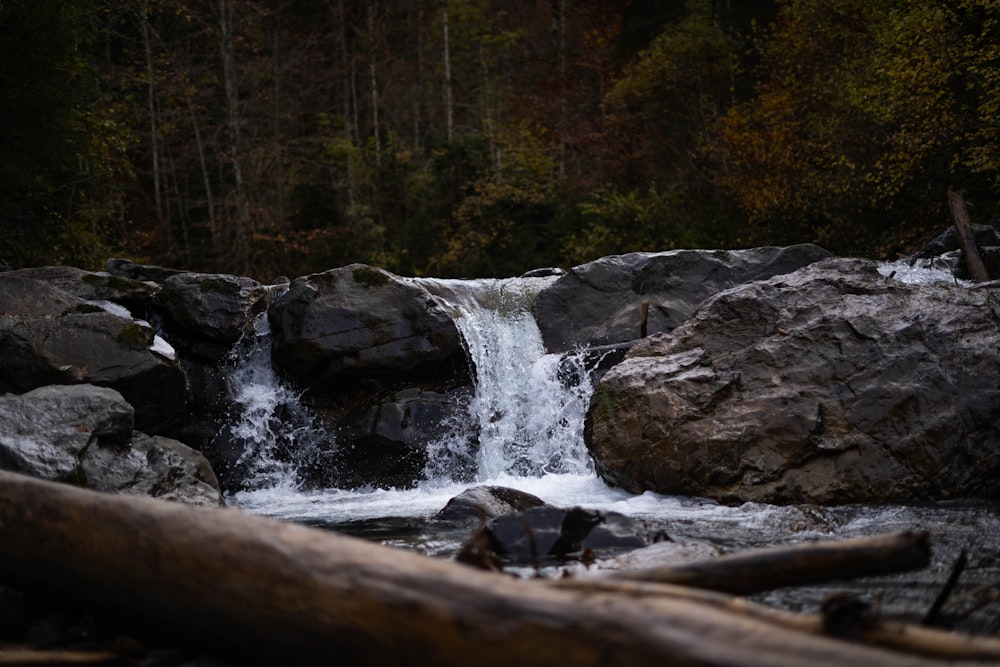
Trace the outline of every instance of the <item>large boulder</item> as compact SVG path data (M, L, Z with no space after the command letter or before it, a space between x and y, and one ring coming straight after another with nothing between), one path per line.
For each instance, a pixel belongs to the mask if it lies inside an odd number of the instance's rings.
M380 376L437 369L444 362L465 359L457 328L445 309L423 288L381 269L359 264L294 279L286 292L273 300L268 312L274 339L273 352L275 364L298 383L322 389L345 377Z
M187 377L175 357L174 351L145 321L133 319L127 311L103 303L83 300L59 289L48 282L2 273L0 277L0 392L24 392L44 385L89 383L113 388L122 393L136 410L138 427L143 430L164 434L183 421L188 399Z
M47 266L20 269L7 272L4 277L10 278L15 277L43 281L57 289L87 301L116 303L127 309L135 316L146 318L150 317L153 299L160 290L159 285L153 282L136 280L103 272L93 272L69 266Z
M143 495L193 504L218 506L223 503L219 485L207 460L198 452L176 441L161 437L152 437L133 430L134 416L132 407L114 390L87 384L67 386L46 386L21 395L7 394L0 396L0 468L48 480L71 483L95 490Z
M704 302L690 320L672 332L637 343L625 360L606 374L592 397L585 437L599 472L609 482L631 491L706 496L726 501L817 502L889 501L1000 494L1000 311L1000 282L969 288L953 284L911 285L881 275L870 261L841 259L819 262L797 272L729 289Z
M804 244L785 247L765 247L742 250L675 250L654 253L640 252L606 257L575 267L541 292L535 300L534 311L546 348L551 352L563 352L582 346L598 346L622 343L639 338L643 302L648 300L647 333L667 332L683 323L702 300L722 290L744 283L794 271L813 262L830 257L831 253L815 245Z
M222 359L245 332L252 330L252 318L264 310L267 303L268 288L252 278L221 274L181 273L166 277L155 302L163 316L164 324L175 344L196 359L215 362Z

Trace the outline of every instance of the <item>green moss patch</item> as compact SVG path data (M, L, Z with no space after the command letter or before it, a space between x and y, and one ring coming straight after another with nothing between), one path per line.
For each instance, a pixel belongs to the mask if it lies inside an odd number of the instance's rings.
M154 339L155 333L152 328L140 324L136 322L130 322L123 327L118 333L116 338L121 345L129 349L138 350L148 349L152 344Z
M358 266L353 271L353 278L356 283L372 287L381 286L387 284L390 280L389 275L383 271L374 267L364 266Z

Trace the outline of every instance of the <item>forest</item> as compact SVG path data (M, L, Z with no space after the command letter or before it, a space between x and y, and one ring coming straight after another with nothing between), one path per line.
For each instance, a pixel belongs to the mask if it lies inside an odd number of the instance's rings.
M963 192L975 222L994 222L1000 193L1000 0L367 0L0 0L0 266L65 264L99 270L112 255L186 270L245 274L266 281L365 261L406 276L501 277L544 266L568 266L613 253L815 242L837 253L884 259L907 254L948 225L948 193Z

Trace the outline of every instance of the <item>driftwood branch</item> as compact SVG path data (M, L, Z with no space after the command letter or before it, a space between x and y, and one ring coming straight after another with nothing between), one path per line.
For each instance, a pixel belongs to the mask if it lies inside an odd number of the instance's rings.
M745 595L781 588L902 572L924 568L930 563L930 544L927 532L909 531L895 534L836 541L823 541L785 547L745 552L675 566L613 573L609 576L613 578L662 582Z
M661 664L751 666L876 664L889 666L943 664L938 661L816 635L728 606L693 597L624 595L621 591L574 590L506 577L332 533L248 515L237 510L196 508L149 499L103 494L0 472L0 578L19 589L48 591L103 608L135 626L241 660L244 664L477 665L638 665ZM618 586L661 586L621 581Z
M972 229L971 222L963 195L958 192L952 191L948 193L949 205L954 226L967 268L973 281L978 282L984 282L991 279L977 247Z

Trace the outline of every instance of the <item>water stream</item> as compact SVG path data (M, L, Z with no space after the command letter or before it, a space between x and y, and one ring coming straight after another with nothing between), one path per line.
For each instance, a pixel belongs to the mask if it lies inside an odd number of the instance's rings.
M451 498L474 484L497 484L529 492L554 505L615 511L646 520L678 542L722 552L809 540L865 535L908 529L930 530L934 547L933 566L918 573L852 582L836 588L868 598L880 597L884 612L913 614L929 607L961 548L968 549L970 565L963 580L969 585L1000 578L1000 515L995 504L967 502L924 505L776 506L752 503L729 507L709 500L647 493L636 496L608 486L596 476L581 435L592 385L574 356L546 354L528 304L548 278L496 281L420 281L425 288L451 305L475 371L476 384L467 417L432 447L424 482L412 489L302 489L293 464L279 463L271 454L277 449L328 436L312 432L309 417L298 405L295 393L283 387L270 367L265 319L253 342L234 358L233 379L243 385L244 417L228 425L247 443L244 458L259 479L254 488L231 495L229 503L257 514L341 531L446 559L455 553L468 533L442 533L430 519ZM780 591L763 596L767 602L794 609L815 609L828 588ZM903 266L885 266L882 273L910 282L950 279L950 275L915 271ZM474 483L456 482L449 469L457 455L475 465ZM976 629L1000 633L1000 613L978 618ZM469 429L478 434L478 450L455 452L469 443Z

